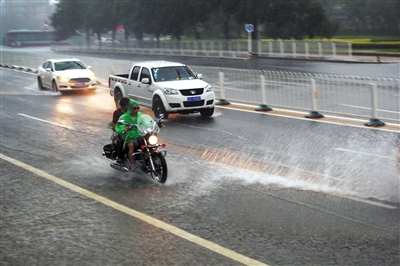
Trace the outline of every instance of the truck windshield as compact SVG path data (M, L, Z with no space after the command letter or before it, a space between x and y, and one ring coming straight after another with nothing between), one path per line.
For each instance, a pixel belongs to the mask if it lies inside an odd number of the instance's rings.
M185 66L173 66L171 67L153 68L152 71L155 82L173 81L180 80L191 80L196 79L196 77L190 70L190 69Z

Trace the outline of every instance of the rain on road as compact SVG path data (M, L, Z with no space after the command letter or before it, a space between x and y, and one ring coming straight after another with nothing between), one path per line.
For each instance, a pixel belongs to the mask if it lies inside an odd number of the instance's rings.
M110 133L106 127L114 107L107 91L101 89L94 93L55 94L48 91L37 91L35 75L1 69L2 79L1 104L1 155L1 204L2 208L1 261L4 265L34 264L41 265L232 265L250 264L255 261L269 265L362 265L397 265L399 252L399 212L396 133L379 130L356 128L219 109L211 119L204 119L197 115L171 116L160 136L167 143L169 174L166 186L156 185L143 175L135 176L118 172L110 168L107 159L101 156L101 147L107 143ZM206 247L132 216L47 179L31 167L118 204L176 227L189 234L211 242ZM5 156L27 165L22 167L5 160ZM222 255L218 247L227 249Z

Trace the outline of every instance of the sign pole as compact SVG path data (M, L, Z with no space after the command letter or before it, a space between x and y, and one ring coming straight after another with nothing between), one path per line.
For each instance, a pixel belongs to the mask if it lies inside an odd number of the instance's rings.
M254 28L252 24L245 24L245 29L248 33L248 52L249 60L252 60L253 56L252 51L252 40L251 36L252 34L251 33L253 32Z
M248 32L248 46L249 60L252 60L252 52L251 37L251 32Z

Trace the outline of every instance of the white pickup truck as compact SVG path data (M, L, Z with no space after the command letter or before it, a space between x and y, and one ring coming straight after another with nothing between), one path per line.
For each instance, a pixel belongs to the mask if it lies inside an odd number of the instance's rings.
M215 95L211 87L211 85L202 80L202 74L195 74L184 64L174 62L158 61L149 61L132 64L129 74L111 75L109 77L110 94L114 97L114 101L117 102L123 97L127 97L133 99L142 105L151 107L154 112L155 117L159 118L162 114L165 120L170 113L189 114L198 112L203 116L209 117L213 115L215 103Z

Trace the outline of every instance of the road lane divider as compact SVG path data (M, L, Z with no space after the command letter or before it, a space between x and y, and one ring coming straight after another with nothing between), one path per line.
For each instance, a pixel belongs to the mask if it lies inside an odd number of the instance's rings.
M46 120L45 120L31 116L21 113L18 113L18 115L26 117L32 119L43 122L58 126L73 130L74 128L69 126L53 122Z
M335 150L340 151L351 153L353 153L363 155L379 158L382 158L392 160L397 160L397 158L395 157L388 156L376 154L363 152L358 151L354 150L347 149L341 148L335 148Z
M186 240L219 254L236 261L245 265L260 265L268 266L268 265L253 259L247 257L234 251L230 250L212 242L187 232L179 228L137 211L104 197L87 190L41 170L0 153L0 158L26 170L66 188L78 193L88 198L92 199L105 205L113 208L140 220L147 223L164 230Z
M400 132L400 124L386 123L385 127L365 127L365 121L359 119L335 116L324 115L324 118L307 118L305 117L307 114L303 112L284 109L275 108L271 111L266 112L254 110L257 108L253 105L237 103L232 103L229 105L216 105L216 108L248 112L253 113L261 114L269 116L274 116L283 117L301 120L340 125L356 127L361 127L367 129L378 130L392 132Z

